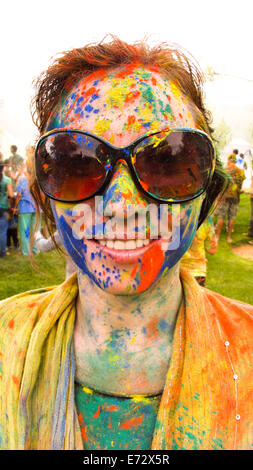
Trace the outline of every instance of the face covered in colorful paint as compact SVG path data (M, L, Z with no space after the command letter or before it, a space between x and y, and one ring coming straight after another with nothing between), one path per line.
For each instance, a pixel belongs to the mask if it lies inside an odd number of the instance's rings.
M118 161L116 168L110 183L98 201L95 197L85 201L86 207L92 210L93 220L83 218L86 235L76 237L75 230L78 221L83 215L73 211L75 205L51 201L58 229L66 249L80 270L101 288L111 293L125 295L137 294L151 287L178 262L190 245L197 228L199 214L203 197L201 196L189 202L170 206L166 205L167 214L163 220L163 231L161 235L161 225L150 216L145 219L144 237L137 241L136 230L126 236L126 212L135 225L136 218L135 214L146 214L147 207L152 203L158 207L159 203L151 200L134 185L127 163L123 159ZM168 128L196 128L196 117L199 113L192 103L184 96L173 82L161 76L158 70L137 64L126 66L108 71L100 70L79 81L74 88L63 96L48 125L48 130L59 129L72 129L92 132L118 147L124 147L143 135ZM114 241L104 240L91 239L86 233L98 233L94 225L104 225L110 223L115 235ZM157 240L151 238L152 226L156 221L160 229ZM123 220L122 230L116 229L112 223L112 214L118 222ZM156 217L161 219L160 208Z

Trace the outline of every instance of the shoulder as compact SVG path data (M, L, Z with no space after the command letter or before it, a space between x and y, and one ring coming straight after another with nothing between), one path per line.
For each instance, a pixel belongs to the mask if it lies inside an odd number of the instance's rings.
M76 274L67 279L64 283L57 286L50 287L34 290L19 294L4 300L0 301L0 347L3 342L7 345L6 341L14 335L26 335L28 331L32 329L44 314L46 312L49 305L50 315L52 315L55 308L58 311L65 308L65 306L72 302L78 292Z
M203 287L203 298L207 314L216 318L228 338L229 335L231 339L238 337L253 338L253 306L249 304L233 299L225 297L217 293Z
M244 302L226 297L216 292L210 290L206 288L203 289L204 293L204 296L207 302L209 302L219 310L219 308L228 309L226 310L232 311L232 310L239 313L240 312L248 312L249 316L253 319L253 306Z
M34 309L37 306L41 305L41 304L48 294L49 292L53 292L53 288L49 287L26 292L0 301L0 334L7 332L7 336L9 330L13 330L22 325L22 322L25 318L28 319L30 315L33 315Z
M9 349L9 345L12 344L13 339L20 336L25 337L35 326L43 314L46 307L55 295L56 287L47 287L49 288L44 288L19 294L1 301L0 302L0 345L1 353L3 353L6 348Z

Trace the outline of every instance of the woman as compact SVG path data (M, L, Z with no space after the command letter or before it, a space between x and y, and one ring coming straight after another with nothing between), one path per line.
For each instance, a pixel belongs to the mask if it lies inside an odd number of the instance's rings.
M7 235L8 223L8 214L9 204L8 197L11 198L13 197L12 185L11 184L11 179L3 174L4 167L4 163L0 161L0 257L6 256Z
M1 411L3 448L38 449L214 449L249 448L252 381L249 354L249 339L252 332L252 307L201 288L186 271L179 272L179 260L190 245L198 226L205 217L224 184L224 176L214 155L208 118L202 99L200 74L182 52L164 45L151 49L145 43L127 44L114 38L111 43L104 43L73 50L63 55L39 78L35 100L37 123L41 136L36 149L36 179L33 185L33 192L49 221L54 217L64 246L78 268L78 277L74 274L63 285L20 295L2 302L0 310L2 323L1 344L4 388Z

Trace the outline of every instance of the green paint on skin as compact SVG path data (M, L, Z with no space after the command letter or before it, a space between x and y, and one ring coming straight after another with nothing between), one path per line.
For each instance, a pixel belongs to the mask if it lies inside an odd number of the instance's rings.
M156 116L157 118L157 99L150 85L146 83L142 83L140 87L141 91L141 100L146 106L147 102L148 102L151 107L151 110L155 117Z
M162 100L159 99L160 111L161 115L162 114L171 120L173 120L173 117L171 108L169 104L165 105L164 104L162 101Z
M146 70L142 67L139 67L138 71L137 69L137 76L141 77L139 78L142 79L148 79L152 78L151 72L150 72Z

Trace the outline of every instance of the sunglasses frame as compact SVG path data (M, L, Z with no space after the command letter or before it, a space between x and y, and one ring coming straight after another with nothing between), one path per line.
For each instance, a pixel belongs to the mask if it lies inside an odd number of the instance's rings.
M70 204L76 204L90 199L97 195L102 195L109 184L112 178L116 164L120 160L124 160L127 164L134 182L137 188L148 197L157 202L164 203L177 204L190 201L196 198L205 192L211 181L214 172L215 164L215 149L212 140L209 135L199 129L187 128L166 128L153 133L149 132L134 140L132 143L125 147L116 147L101 137L90 132L77 129L72 129L67 128L63 129L52 130L41 136L37 143L35 150L35 169L37 181L42 192L51 199L56 200L54 201ZM133 149L139 144L147 138L163 133L169 133L172 132L191 132L205 137L209 143L212 150L212 156L210 162L210 170L208 179L204 187L194 195L192 196L175 200L171 198L164 199L150 193L143 188L139 180L132 161L133 157ZM96 140L104 144L108 147L110 159L110 167L106 174L104 182L100 188L91 195L85 198L74 200L68 200L55 197L48 193L42 186L38 177L37 165L39 148L43 141L52 135L61 133L74 134L79 134L94 138Z

